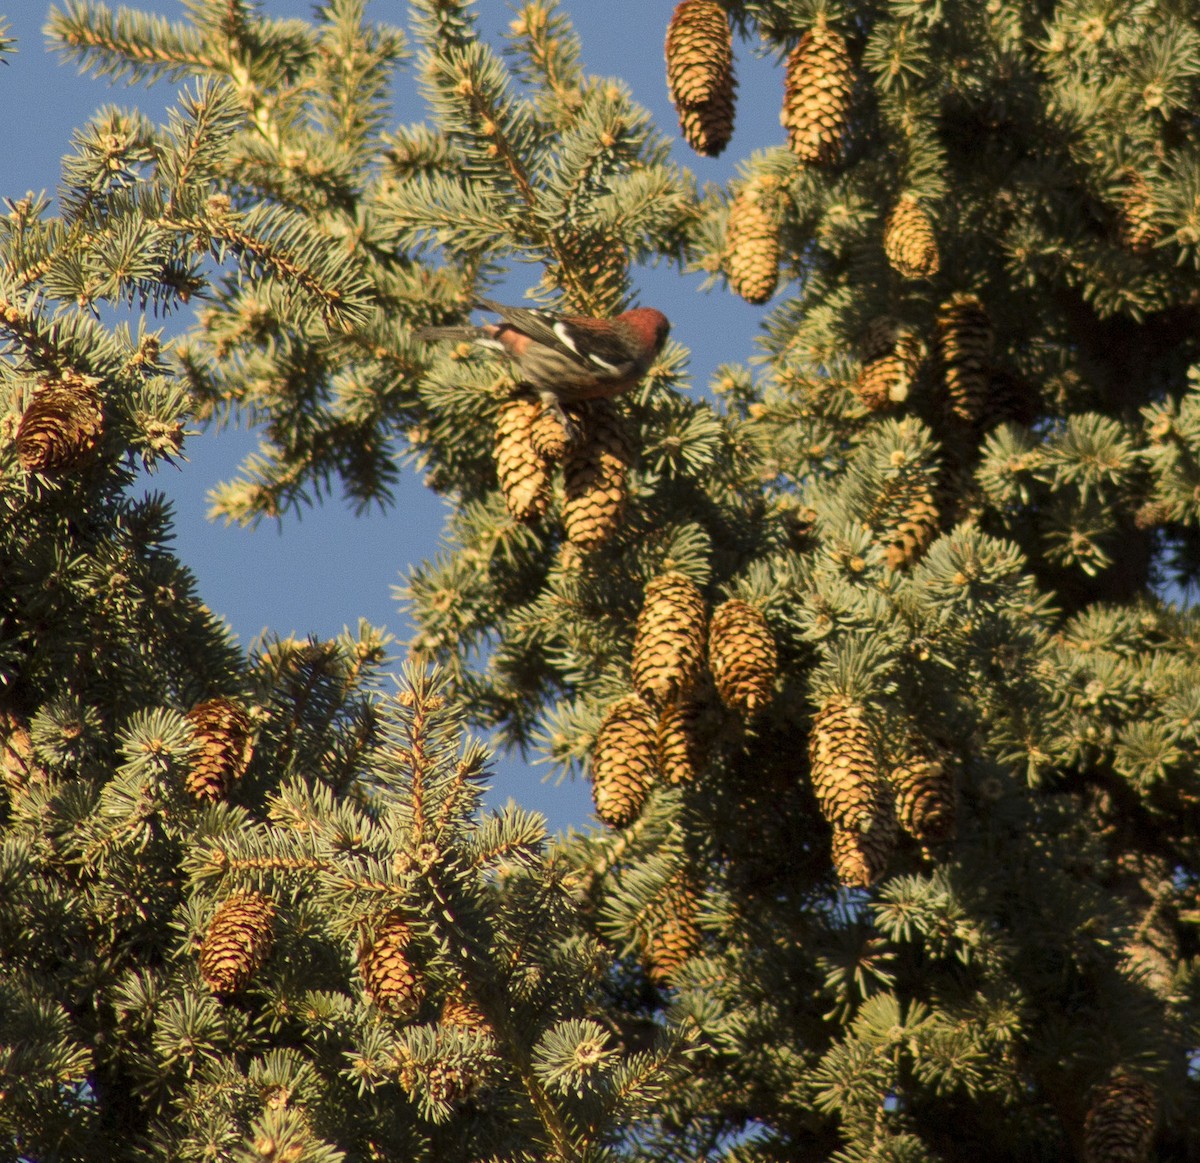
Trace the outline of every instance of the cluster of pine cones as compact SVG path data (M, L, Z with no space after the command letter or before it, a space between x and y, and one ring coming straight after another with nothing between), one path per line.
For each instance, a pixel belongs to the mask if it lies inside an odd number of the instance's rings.
M709 679L724 705L748 719L759 712L772 700L777 667L775 640L764 616L757 608L736 598L719 605L709 621L705 600L696 584L683 573L669 572L649 581L637 625L631 667L634 692L616 701L608 709L597 735L590 767L597 815L610 826L623 827L638 817L650 789L661 779L676 785L695 779L701 759L698 735Z
M833 829L832 857L839 880L848 886L869 887L884 875L896 841L898 825L919 842L928 844L948 840L954 832L955 790L951 757L914 736L887 776L881 769L879 742L867 708L841 695L832 695L825 700L814 719L809 742L809 776L820 810Z
M568 542L587 553L605 544L619 527L627 499L627 477L633 453L621 415L611 400L598 399L579 406L573 433L535 396L519 395L502 404L497 420L494 450L497 474L508 512L518 521L531 522L543 516L551 505L553 468L562 465L563 495L560 515Z

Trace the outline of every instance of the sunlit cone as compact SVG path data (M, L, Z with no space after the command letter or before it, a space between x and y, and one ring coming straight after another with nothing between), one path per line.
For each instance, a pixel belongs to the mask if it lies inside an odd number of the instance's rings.
M393 916L382 923L369 940L364 940L359 949L359 969L366 995L375 1006L400 1019L411 1019L419 1012L425 996L425 986L407 954L413 938L410 926L401 918Z
M868 326L861 346L863 362L853 388L860 401L870 410L876 411L891 407L907 399L911 385L918 373L923 355L920 339L888 317L880 317Z
M863 706L839 696L834 696L826 701L814 718L809 742L810 776L815 794L823 814L835 828L855 832L868 828L876 814L881 796L881 784L872 733Z
M192 760L185 782L186 789L194 797L201 800L222 799L232 784L243 776L248 766L253 752L250 720L243 708L223 697L217 697L201 703L191 709L186 716L192 725L199 749Z
M564 463L564 498L562 519L567 538L572 544L586 552L597 550L610 539L619 527L627 499L627 476L632 454L623 422L614 405L609 400L594 400L589 402L581 421L582 432L578 440L571 448Z
M703 156L716 157L723 151L732 135L734 115L734 101L732 92L726 97L715 101L707 105L693 108L689 107L680 110L680 120L681 132L691 148Z
M885 224L883 243L885 254L892 267L907 279L929 278L938 272L940 265L939 251L931 220L922 207L913 199L906 196L899 200Z
M990 381L990 367L994 338L992 326L981 301L974 295L960 293L955 295L938 310L937 323L939 347L951 411L961 421L973 425L983 415Z
M822 21L808 31L788 57L781 123L788 132L790 149L805 163L826 164L835 162L840 158L842 142L847 125L854 78L852 65L844 39Z
M45 381L37 387L17 427L15 443L20 464L26 473L60 474L77 468L89 458L97 446L103 428L103 417L95 379L69 371L57 379Z
M656 738L658 766L665 780L672 785L690 783L695 779L702 762L699 732L704 713L703 704L693 699L686 699L676 703L670 703L663 707L658 718Z
M905 569L919 559L937 534L939 515L931 490L918 485L905 500L899 514L899 519L891 535L885 557L887 566L893 570Z
M543 408L538 399L522 396L508 401L502 406L497 421L494 450L497 473L508 511L517 520L527 522L535 520L545 512L550 498L548 463L533 445L533 427Z
M597 814L602 821L613 827L624 827L638 815L656 775L658 723L653 710L636 694L619 700L610 707L598 732L592 756L591 771L593 796Z
M1156 206L1150 189L1144 177L1131 169L1127 174L1127 182L1121 195L1119 228L1121 241L1124 246L1135 253L1144 253L1150 250L1162 234L1162 229L1156 221Z
M470 995L465 985L461 985L443 998L439 1020L443 1025L456 1026L464 1029L479 1030L488 1028L487 1019Z
M899 824L907 833L923 843L937 843L951 838L954 832L956 804L953 766L949 756L933 752L925 747L913 747L908 755L891 770L891 782L895 795L895 809Z
M646 939L644 954L650 979L658 983L667 983L689 959L695 955L700 946L700 931L697 921L698 898L694 886L680 875L671 882L659 906L658 915Z
M1150 1158L1158 1115L1158 1102L1155 1090L1143 1077L1118 1066L1106 1081L1093 1090L1085 1121L1084 1138L1084 1158L1087 1163L1142 1163Z
M571 446L571 437L559 416L552 409L539 405L539 410L530 430L530 441L535 451L549 464L561 463L565 458Z
M831 846L831 857L839 882L846 887L868 888L877 883L886 872L896 839L896 823L889 798L883 797L880 801L866 829L834 828Z
M714 0L683 0L676 7L669 23L665 46L667 81L670 97L679 115L682 132L691 147L704 156L717 156L731 138L734 117L736 84L733 66L732 38L727 15Z
M741 188L730 209L727 225L724 258L724 266L731 288L749 303L765 303L775 291L779 278L781 217L780 211L778 181L771 175L762 175L749 181Z
M764 615L755 607L738 599L730 599L715 609L710 622L708 649L709 666L718 692L726 705L746 716L752 716L768 704L772 697L777 668L777 653L774 637Z
M233 895L217 907L200 947L199 966L203 979L215 994L234 994L240 992L259 970L269 954L273 941L273 922L275 911L273 903L259 893L251 892Z
M18 716L7 711L0 711L0 780L12 796L25 790L31 782L38 782L45 776L38 767L33 752L33 747L27 724Z
M684 574L671 572L653 579L646 587L643 607L637 622L632 662L634 687L647 699L659 704L669 703L687 695L696 687L703 669L706 641L706 606L702 595L694 582Z

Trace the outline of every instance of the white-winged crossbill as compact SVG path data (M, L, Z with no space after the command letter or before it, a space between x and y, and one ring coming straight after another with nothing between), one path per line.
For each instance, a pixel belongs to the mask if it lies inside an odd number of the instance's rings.
M564 315L548 311L505 305L482 298L474 306L500 315L500 323L423 328L415 333L423 341L464 340L502 352L511 361L518 382L538 392L556 411L575 402L621 394L640 381L663 348L671 327L667 318L655 308L637 307L611 319Z

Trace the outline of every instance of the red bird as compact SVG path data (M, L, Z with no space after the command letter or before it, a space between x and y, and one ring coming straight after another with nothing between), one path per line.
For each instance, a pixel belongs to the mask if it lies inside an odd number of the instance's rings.
M481 298L473 306L499 314L500 323L424 328L415 333L423 341L464 340L501 352L511 361L519 382L537 391L548 405L561 414L562 405L590 399L615 396L630 389L644 376L663 347L670 331L670 321L657 309L637 307L611 319L564 315L543 310L509 306Z

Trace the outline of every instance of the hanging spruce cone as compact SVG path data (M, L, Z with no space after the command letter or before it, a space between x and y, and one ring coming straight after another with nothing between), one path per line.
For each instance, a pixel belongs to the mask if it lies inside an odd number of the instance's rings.
M706 639L706 611L704 599L696 585L686 576L676 571L654 578L646 587L643 608L637 622L632 662L632 673L635 687L643 697L660 705L684 698L696 687L703 669Z
M907 833L923 843L936 843L951 839L955 828L955 791L953 770L949 756L929 754L924 747L915 746L905 758L892 769L891 781L895 794L895 808L899 824Z
M541 402L533 398L522 396L505 402L498 416L495 441L495 459L498 478L508 511L517 521L528 522L536 520L545 512L549 502L549 473L546 461L533 444L533 428L542 410Z
M441 1024L471 1030L485 1030L489 1027L486 1017L472 998L465 985L460 985L443 999L439 1020Z
M81 466L95 450L102 432L103 418L95 380L70 371L57 379L43 382L36 390L17 427L15 442L20 463L25 473L63 474Z
M1136 171L1128 170L1126 186L1121 194L1120 205L1119 233L1122 244L1134 253L1143 254L1152 249L1162 232L1155 220L1156 206L1149 187L1143 176Z
M1134 1072L1118 1067L1104 1083L1093 1090L1085 1122L1084 1139L1084 1156L1086 1163L1143 1163L1150 1158L1157 1121L1158 1103L1155 1091L1149 1083Z
M530 441L537 454L548 464L562 463L571 447L571 437L561 419L554 411L539 404L538 413L533 422L530 432Z
M359 951L359 969L366 996L374 1005L395 1017L404 1020L415 1017L424 1001L425 991L421 978L409 959L408 950L412 942L411 926L395 915L382 923L371 940L362 942Z
M883 243L885 254L892 268L908 279L928 278L937 273L940 267L939 251L930 218L915 200L906 196L899 200L885 224Z
M698 950L700 943L700 932L697 920L698 895L693 885L686 878L679 876L669 885L659 908L659 915L645 942L644 953L650 979L657 983L667 983Z
M815 794L823 814L834 827L849 831L860 831L869 827L877 812L881 794L881 785L873 740L863 707L839 695L827 700L814 718L809 744L810 776Z
M777 668L777 655L774 637L763 614L755 607L738 599L729 599L713 612L709 630L709 665L718 692L726 705L748 717L754 715L771 701Z
M907 568L920 558L937 534L939 514L931 491L918 485L905 502L885 555L886 563L889 569L896 570Z
M191 709L186 716L192 725L199 748L191 763L185 783L186 789L194 798L201 800L215 800L223 798L232 784L244 775L253 753L250 721L244 710L224 697L217 697L201 703Z
M233 895L219 905L214 914L200 948L199 965L202 977L213 992L226 995L240 992L259 970L269 954L273 941L273 922L275 911L273 903L260 894L252 892Z
M638 815L656 775L657 721L653 711L635 694L619 700L610 707L598 732L592 756L591 772L593 796L598 817L611 827L624 827Z
M868 410L878 411L904 401L919 370L923 354L920 341L910 330L902 327L889 317L879 317L871 322L865 331L861 345L863 363L853 387L857 396Z
M877 883L886 872L896 840L896 825L890 803L885 797L880 802L868 828L859 830L834 827L831 848L831 857L839 882L846 887L868 888Z
M681 129L690 146L701 155L715 157L721 153L731 138L734 118L736 84L733 67L732 38L727 15L714 0L684 0L676 6L668 27L665 48L668 87L671 99L679 115Z
M727 224L724 265L731 288L748 302L758 304L766 302L776 290L779 275L781 228L778 181L773 175L761 175L743 185L731 207Z
M0 781L7 790L11 799L29 790L30 785L43 782L47 776L37 763L27 723L12 712L0 711Z
M843 137L848 123L850 100L853 84L853 68L844 39L822 21L808 31L788 57L781 123L788 132L790 148L802 161L811 164L830 164L840 159Z
M658 767L666 781L673 786L694 781L702 762L699 733L704 711L704 704L692 699L664 705L658 719L656 739Z
M570 450L564 463L564 499L562 518L567 540L585 552L595 551L608 541L619 528L627 498L627 476L632 454L622 420L614 405L609 400L594 400L589 403L581 422L582 433Z
M992 326L981 301L975 295L957 294L940 308L937 318L938 340L951 411L960 420L968 424L975 424L984 412L990 379L990 367L994 336Z

